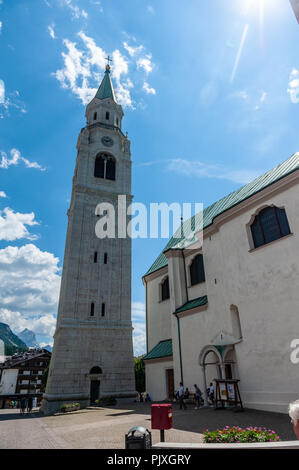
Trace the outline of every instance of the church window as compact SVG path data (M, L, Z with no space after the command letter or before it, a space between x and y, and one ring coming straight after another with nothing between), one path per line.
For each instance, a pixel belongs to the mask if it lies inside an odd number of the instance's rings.
M116 123L117 127L119 125L119 121L117 117L116 119Z
M266 244L283 237L291 233L288 221L285 210L274 206L262 209L256 217L251 225L251 230L254 246L256 248Z
M161 285L161 300L163 301L169 299L170 295L169 286L169 278L167 277Z
M109 120L110 118L110 113L108 112L106 112L106 120Z
M94 263L98 263L97 262L98 253L96 252L94 252Z
M195 257L192 262L190 268L190 274L191 286L195 285L199 283L205 282L205 273L204 268L203 255L200 254Z
M102 317L105 316L105 303L102 303L101 309L101 313Z
M97 120L97 112L95 112L94 115L93 119L96 120Z
M90 316L94 316L94 313L95 305L93 301L91 304L90 312Z
M107 264L108 259L108 255L106 252L104 255L104 264Z
M116 171L116 166L115 159L110 155L103 153L96 157L94 171L94 177L106 179L115 181Z

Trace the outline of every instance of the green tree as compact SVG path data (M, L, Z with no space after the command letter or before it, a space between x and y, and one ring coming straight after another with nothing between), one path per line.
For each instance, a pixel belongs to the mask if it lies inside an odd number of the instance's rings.
M134 359L135 372L136 390L140 393L146 392L145 391L145 366L144 362L141 357L138 357Z

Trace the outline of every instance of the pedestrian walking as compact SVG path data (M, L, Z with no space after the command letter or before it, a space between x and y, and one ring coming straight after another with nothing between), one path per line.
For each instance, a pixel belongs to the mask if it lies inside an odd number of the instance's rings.
M187 408L185 403L184 400L184 389L182 381L181 383L180 381L179 396L180 409L184 408L185 409Z
M195 409L198 409L200 407L201 397L201 392L198 386L196 385L198 384L194 384L195 394L195 400L196 404Z
M23 414L21 415L25 414L26 406L27 402L26 398L22 398L20 404L20 414Z
M33 398L31 397L29 397L27 403L27 413L31 413L33 404Z
M210 383L209 392L209 397L213 405L214 403L214 386L212 382Z

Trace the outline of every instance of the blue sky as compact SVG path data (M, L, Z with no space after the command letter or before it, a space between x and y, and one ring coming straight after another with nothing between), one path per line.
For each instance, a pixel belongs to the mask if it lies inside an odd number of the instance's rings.
M299 27L288 0L191 0L186 1L168 0L151 1L141 0L0 0L0 311L0 320L10 324L15 332L27 327L35 331L40 342L49 343L54 330L67 223L66 212L69 205L78 133L85 124L85 107L101 81L107 54L113 57L112 70L114 85L125 112L123 130L130 134L133 165L133 193L135 202L202 202L206 206L283 161L299 150L298 114L299 92ZM132 289L135 353L144 353L144 290L141 278L166 243L165 239L133 240L133 268Z

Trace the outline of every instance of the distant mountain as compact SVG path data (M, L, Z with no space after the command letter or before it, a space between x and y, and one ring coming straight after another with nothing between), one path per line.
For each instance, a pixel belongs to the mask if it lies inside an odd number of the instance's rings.
M26 328L23 331L18 334L18 336L28 347L35 348L39 348L39 344L38 343L34 332Z
M47 346L43 346L43 349L45 349L52 353L52 347L49 345L45 345Z
M12 332L9 326L9 325L0 322L0 339L3 340L5 347L5 355L8 356L18 352L22 352L28 350L28 348L26 344L16 335Z

